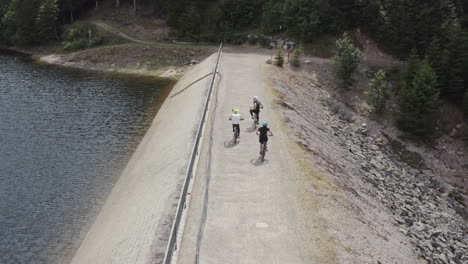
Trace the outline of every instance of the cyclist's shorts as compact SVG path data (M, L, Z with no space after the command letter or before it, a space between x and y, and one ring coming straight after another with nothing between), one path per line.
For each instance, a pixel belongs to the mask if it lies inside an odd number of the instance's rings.
M259 137L259 141L260 143L264 143L268 141L268 137Z

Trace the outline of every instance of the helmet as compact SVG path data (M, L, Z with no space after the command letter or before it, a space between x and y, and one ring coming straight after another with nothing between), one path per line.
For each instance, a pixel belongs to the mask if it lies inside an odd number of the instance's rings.
M240 113L239 112L239 110L237 109L233 109L233 112L236 114Z
M254 96L253 99L255 101L259 100L258 99L258 96Z
M265 127L268 126L268 122L265 121L261 124Z

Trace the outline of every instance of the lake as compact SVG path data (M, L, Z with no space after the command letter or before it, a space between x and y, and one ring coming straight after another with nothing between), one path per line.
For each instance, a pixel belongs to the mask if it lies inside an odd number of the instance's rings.
M71 259L134 151L150 125L156 113L174 85L174 81L138 76L110 74L75 70L37 63L23 56L0 53L0 264L68 263Z

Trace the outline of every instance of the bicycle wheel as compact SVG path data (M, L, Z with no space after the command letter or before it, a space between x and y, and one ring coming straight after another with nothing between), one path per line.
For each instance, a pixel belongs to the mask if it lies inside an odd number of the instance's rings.
M254 113L254 118L253 127L256 128L258 124L258 117L256 113Z
M234 132L234 137L233 142L234 140L234 145L237 144L238 134L238 132L236 128Z
M262 147L261 156L261 160L263 163L265 156L265 151L266 153L265 149L265 145L263 142Z

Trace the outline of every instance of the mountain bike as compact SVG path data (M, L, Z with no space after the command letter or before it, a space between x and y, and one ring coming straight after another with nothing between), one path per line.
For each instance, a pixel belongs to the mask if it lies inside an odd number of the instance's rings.
M261 144L261 149L260 153L261 157L261 161L264 162L265 154L266 154L267 146L266 142Z
M257 128L257 126L259 123L258 117L256 113L254 111L253 113L253 122L252 126L253 128Z
M234 128L233 137L233 141L234 145L237 144L237 141L239 137L239 132L237 128Z

